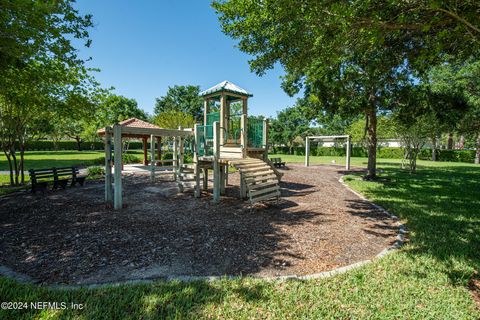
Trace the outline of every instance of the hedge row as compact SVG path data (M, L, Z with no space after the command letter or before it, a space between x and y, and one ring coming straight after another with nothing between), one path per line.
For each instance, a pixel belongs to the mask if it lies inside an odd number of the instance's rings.
M437 161L460 162L473 163L475 158L475 150L436 150ZM345 156L346 152L345 148L325 147L314 147L310 149L310 156ZM377 150L377 157L389 159L397 158L403 158L403 148L393 147L379 147ZM368 157L368 150L364 147L352 147L352 157ZM431 160L432 154L431 149L422 149L418 157L419 159L426 160ZM273 153L280 154L289 154L290 148L286 147L273 147ZM305 147L293 147L293 154L305 156Z
M61 150L78 150L77 142L72 140L63 140L55 142L51 140L41 140L37 141L32 141L26 144L26 151L38 151ZM94 142L83 142L79 145L81 150L104 150L104 143L100 141ZM134 150L143 148L142 142L138 141L133 141L129 143L129 149Z

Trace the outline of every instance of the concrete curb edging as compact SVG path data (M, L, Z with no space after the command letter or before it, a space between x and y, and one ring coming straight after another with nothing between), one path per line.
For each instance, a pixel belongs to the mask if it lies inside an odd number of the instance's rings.
M187 282L200 281L231 280L247 278L270 281L281 281L293 279L296 280L305 280L327 278L334 276L371 263L375 260L381 258L398 249L404 244L407 231L406 226L399 221L398 217L392 214L380 206L372 202L362 195L352 189L346 184L342 175L338 181L348 190L359 198L370 203L375 208L393 220L398 228L398 233L394 244L384 249L374 257L370 259L364 260L328 271L301 276L297 275L288 275L275 277L235 276L172 276L133 280L127 280L119 282L110 282L79 285L38 285L44 288L64 290L73 290L82 288L91 289L111 287L116 287L124 285L149 284L158 281L178 281ZM25 274L19 273L6 266L0 265L0 275L17 281L24 284L38 284L39 282Z

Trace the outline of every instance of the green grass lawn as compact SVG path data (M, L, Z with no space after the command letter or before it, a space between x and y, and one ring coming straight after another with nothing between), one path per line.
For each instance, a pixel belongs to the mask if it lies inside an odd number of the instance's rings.
M346 160L345 157L327 156L310 156L310 165L321 164L341 165L345 165ZM458 167L471 166L475 167L475 165L466 163L454 162L435 162L422 160L418 160L416 164L420 167L424 166L443 167ZM295 155L277 154L273 155L273 154L268 157L279 157L288 164L289 163L299 163L304 164L305 158L304 156ZM377 165L380 169L385 166L397 166L401 164L402 160L400 159L389 159L377 158ZM366 157L351 157L351 167L359 167L366 168L368 160Z
M86 166L94 164L94 160L105 156L103 151L30 151L25 153L25 170L33 169L72 166ZM0 171L8 170L8 163L4 154L0 154ZM132 150L128 152L136 155L140 158L143 154L141 150Z
M81 167L86 166L90 166L95 164L95 160L105 156L103 151L30 151L25 153L25 170L34 169L57 167L77 166ZM13 189L9 187L4 187L10 183L8 174L0 174L0 186L4 186L0 189L0 194L11 192ZM9 171L8 163L4 154L0 154L0 171ZM133 154L141 160L143 157L143 151L139 150L131 150L127 153ZM25 174L26 180L28 182L28 174Z
M0 318L10 319L29 318L77 318L82 319L110 318L155 319L168 317L173 318L263 318L294 319L299 318L360 319L479 319L480 315L467 288L469 279L480 266L480 166L457 163L436 163L420 161L417 175L411 175L399 168L398 160L379 159L382 182L365 182L357 175L350 175L344 178L350 186L397 215L407 224L409 242L400 250L361 268L327 279L274 282L250 279L226 280L208 282L202 281L188 283L159 281L149 284L92 289L70 290L55 290L20 284L0 277L0 296L2 301L53 301L84 304L83 310L44 310L0 311ZM302 162L304 157L282 156L287 163ZM312 157L311 163L329 163L333 159ZM351 163L362 167L366 159L354 158Z

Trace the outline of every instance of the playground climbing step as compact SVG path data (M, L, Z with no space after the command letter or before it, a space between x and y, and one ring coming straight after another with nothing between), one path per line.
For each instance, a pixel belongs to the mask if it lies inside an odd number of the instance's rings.
M179 167L179 168L177 172L177 178L178 176L177 182L178 186L182 192L186 188L193 188L197 185L195 173L195 164L184 164ZM199 179L202 179L202 175L199 171Z
M278 202L280 194L280 189L279 182L282 174L275 169L271 164L260 159L252 158L244 158L246 159L231 160L230 162L239 172L243 183L246 189L246 194L252 204L261 201L276 198Z

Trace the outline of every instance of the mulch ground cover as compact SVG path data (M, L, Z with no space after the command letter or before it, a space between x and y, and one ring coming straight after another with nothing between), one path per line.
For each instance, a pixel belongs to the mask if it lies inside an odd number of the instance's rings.
M125 208L116 212L104 204L103 181L89 182L85 186L41 194L24 193L0 199L0 264L27 275L43 284L83 284L181 276L250 275L265 277L288 275L305 275L329 270L371 258L394 242L397 230L393 221L367 202L360 199L338 182L343 169L332 166L313 166L308 168L298 165L290 165L283 172L281 200L278 204L274 201L250 207L248 203L239 199L238 174L231 174L226 192L219 204L213 204L211 194L203 192L201 199L194 198L192 190L177 194L172 177L167 175L150 184L148 174L124 175Z

